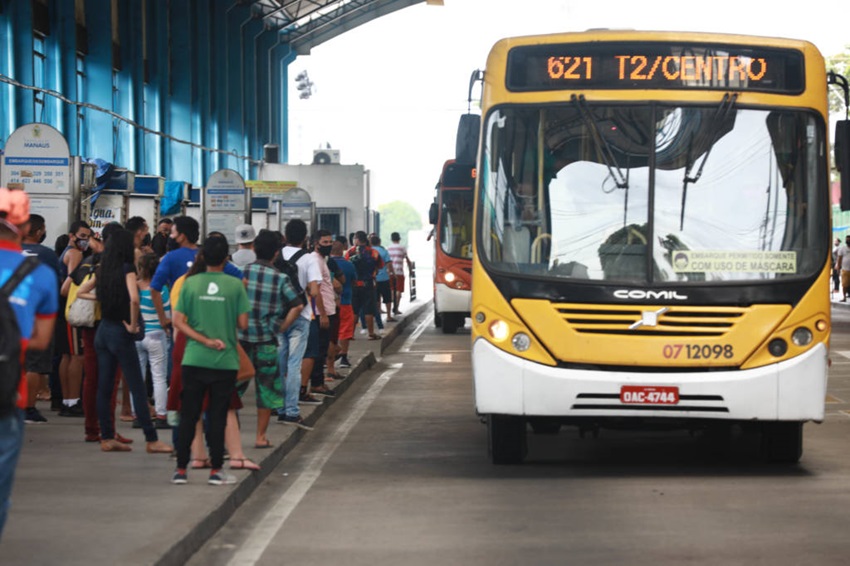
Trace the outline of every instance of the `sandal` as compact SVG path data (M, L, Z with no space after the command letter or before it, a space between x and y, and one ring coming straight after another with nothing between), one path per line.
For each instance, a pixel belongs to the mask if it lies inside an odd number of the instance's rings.
M152 442L147 442L146 451L151 454L156 454L169 453L169 454L173 451L173 447L161 441L157 440Z
M101 450L105 452L123 452L132 451L131 447L125 444L119 442L115 439L109 439L105 440L101 440Z
M247 458L240 459L232 458L230 462L230 469L242 469L254 471L258 471L261 469L259 465Z
M376 334L371 334L370 336L369 334L368 340L379 340L382 338Z
M268 449L273 447L273 445L268 439L263 443L255 443L255 448L258 449Z
M190 469L212 469L211 460L208 458L205 459L192 459L190 463Z
M115 440L123 444L129 444L133 443L133 439L128 438L121 435L117 433L115 433Z

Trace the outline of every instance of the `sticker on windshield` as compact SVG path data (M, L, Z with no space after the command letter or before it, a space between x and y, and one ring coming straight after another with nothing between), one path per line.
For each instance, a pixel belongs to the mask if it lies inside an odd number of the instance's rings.
M681 250L673 252L673 268L676 273L695 273L726 272L753 273L757 272L786 273L793 274L797 272L796 260L797 252L790 251L782 252L756 252L710 251Z

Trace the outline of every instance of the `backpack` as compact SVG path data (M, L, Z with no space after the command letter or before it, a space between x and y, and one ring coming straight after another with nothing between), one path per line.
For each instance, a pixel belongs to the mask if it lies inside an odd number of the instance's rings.
M28 256L17 268L0 290L0 418L6 417L12 413L17 403L17 392L22 373L21 358L21 334L16 315L12 308L9 298L16 288L40 263L36 256Z
M68 292L65 309L65 314L66 320L71 326L80 327L93 327L96 321L100 320L101 316L100 307L100 302L84 299L77 300L77 293L80 286L94 275L97 267L94 261L85 260L70 274L71 282ZM80 314L85 317L85 321L80 318Z
M288 276L293 287L302 300L303 305L307 304L306 298L304 290L301 286L298 275L297 261L303 256L308 253L306 250L302 249L297 252L288 260L283 259L282 253L278 256L274 263L274 267L278 269L282 273Z
M363 282L372 282L376 269L377 264L372 253L372 248L362 245L357 247L357 253L350 255L349 259L355 268L357 280Z

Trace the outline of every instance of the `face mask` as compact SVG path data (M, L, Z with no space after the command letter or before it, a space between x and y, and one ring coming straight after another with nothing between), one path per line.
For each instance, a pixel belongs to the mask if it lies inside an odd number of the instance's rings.
M80 251L85 251L88 249L89 245L89 241L87 240L77 240L76 245Z
M175 250L179 248L179 245L174 238L169 237L166 242L166 249L167 251L171 251Z
M318 246L318 250L321 255L325 257L329 257L332 248L332 244L327 246Z
M40 244L44 242L46 238L46 233L43 233L38 242Z

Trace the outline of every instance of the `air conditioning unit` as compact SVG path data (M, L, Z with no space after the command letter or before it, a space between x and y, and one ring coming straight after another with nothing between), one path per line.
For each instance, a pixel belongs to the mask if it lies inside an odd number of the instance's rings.
M340 164L340 151L335 149L316 149L314 151L313 164L317 164L321 165L328 164Z

